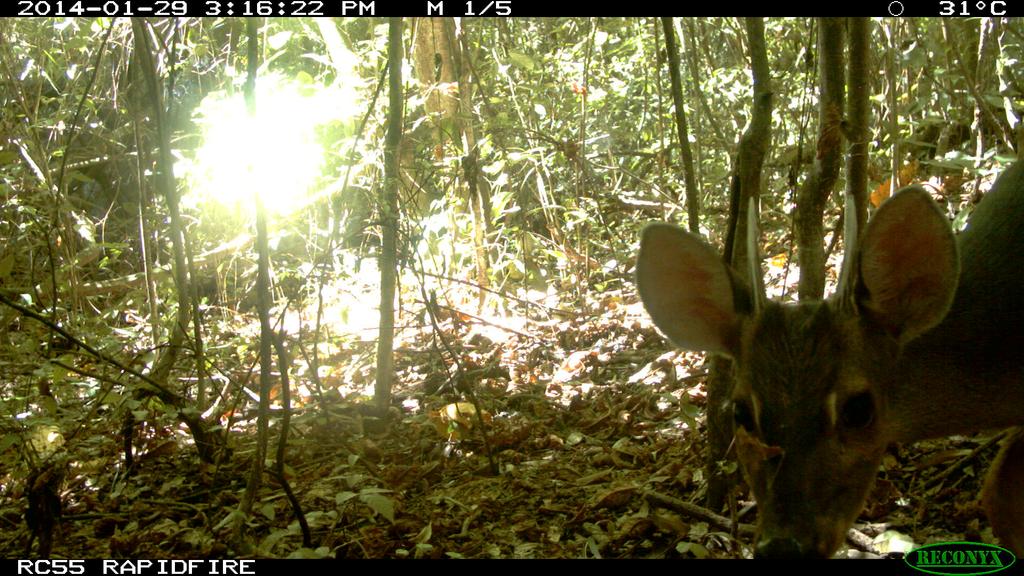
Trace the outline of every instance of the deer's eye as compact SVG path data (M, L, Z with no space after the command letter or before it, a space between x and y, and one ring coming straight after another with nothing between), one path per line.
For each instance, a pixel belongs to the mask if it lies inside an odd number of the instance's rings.
M755 424L751 408L749 402L745 400L735 400L733 403L733 413L735 426L746 429L749 432L755 432Z
M857 429L862 429L868 427L873 423L875 415L875 406L872 394L869 392L863 392L850 397L846 400L842 408L840 415L841 424L844 428Z

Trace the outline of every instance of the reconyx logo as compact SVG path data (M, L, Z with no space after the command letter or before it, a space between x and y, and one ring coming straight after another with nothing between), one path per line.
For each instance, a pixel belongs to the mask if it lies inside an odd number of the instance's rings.
M921 572L945 576L955 575L960 576L991 574L1007 569L1015 563L1016 557L1009 551L994 545L972 542L946 542L923 546L912 551L904 558L908 565Z

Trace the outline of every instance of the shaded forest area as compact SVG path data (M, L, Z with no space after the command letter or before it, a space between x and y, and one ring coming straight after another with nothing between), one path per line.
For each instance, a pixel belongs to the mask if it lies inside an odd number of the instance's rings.
M818 299L834 290L843 251L843 194L853 193L858 224L899 186L921 181L957 229L1023 143L1022 24L1014 19L219 19L34 19L0 20L0 552L4 557L749 558L757 510L730 454L732 415L701 354L678 351L655 329L639 301L633 279L639 231L650 221L671 221L703 236L736 263L746 257L748 198L759 198L765 292L778 300ZM995 455L997 435L987 434L892 448L843 556L876 556L939 540L993 540L976 498L980 472Z

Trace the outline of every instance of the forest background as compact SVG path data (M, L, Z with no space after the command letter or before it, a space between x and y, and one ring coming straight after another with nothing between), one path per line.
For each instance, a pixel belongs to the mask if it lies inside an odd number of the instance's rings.
M702 355L677 352L652 326L638 301L632 278L639 230L650 221L674 221L732 253L743 252L745 198L758 197L765 285L776 299L819 298L833 290L843 251L843 192L858 195L859 220L901 185L924 181L958 230L995 175L1019 153L1022 142L1022 23L1013 19L219 19L36 19L0 20L0 369L0 553L9 557L748 557L753 509L727 452L732 429L721 423L721 389L708 383ZM991 539L975 502L975 470L993 456L992 441L985 437L925 444L893 453L863 518L875 554L906 541ZM921 469L943 468L926 482Z

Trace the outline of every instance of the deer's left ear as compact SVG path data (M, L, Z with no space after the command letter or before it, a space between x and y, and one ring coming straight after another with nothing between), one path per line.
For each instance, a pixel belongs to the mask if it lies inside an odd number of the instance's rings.
M858 310L901 342L905 343L936 325L944 318L952 303L959 277L959 260L955 240L946 218L925 190L919 187L909 187L901 190L880 207L866 228L858 250L851 289Z

